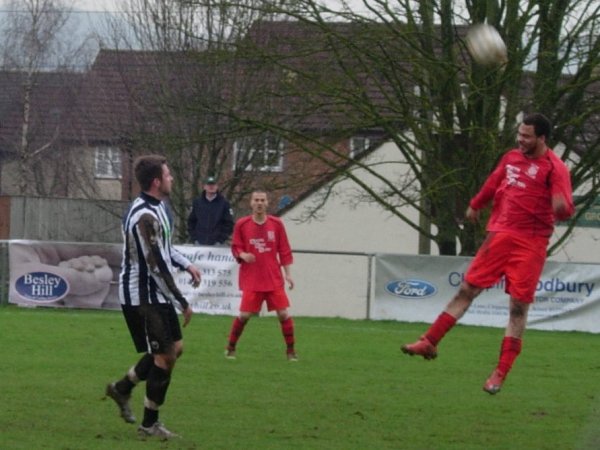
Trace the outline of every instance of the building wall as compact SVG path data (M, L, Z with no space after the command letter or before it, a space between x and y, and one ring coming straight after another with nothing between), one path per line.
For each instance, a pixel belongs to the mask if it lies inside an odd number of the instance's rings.
M76 198L84 198L108 200L121 200L123 192L122 185L124 180L120 178L99 178L95 177L95 148L83 146L77 148L73 151L77 156L77 160L72 168L74 176L73 182L70 184L69 197Z
M42 159L43 165L40 170L40 178L45 185L45 194L51 197L70 198L85 198L107 200L121 200L123 196L122 179L103 179L94 177L94 147L74 147L59 154L55 153ZM1 174L0 179L1 183L0 192L4 195L22 195L19 188L20 174L18 163L14 160L7 160L0 166ZM29 180L26 195L43 195L35 189L35 183Z
M357 202L357 196L361 195L359 186L349 179L337 184L324 207L318 214L318 218L305 222L301 220L308 208L318 203L325 190L320 190L283 215L293 247L301 249L377 253L376 252L414 254L418 253L418 238L414 229L398 218L375 203ZM377 172L389 179L401 179L408 171L408 165L399 159L400 152L393 143L385 143L362 161L366 165L377 167ZM382 183L362 169L355 169L353 174L377 189ZM414 208L404 207L398 210L414 221L418 221L418 213ZM432 248L433 254L437 254L437 248Z
M564 245L560 246L555 253L549 257L552 260L563 262L579 262L600 263L600 228L586 227L575 227L567 239ZM553 238L555 242L563 233L567 228L563 226L556 227Z

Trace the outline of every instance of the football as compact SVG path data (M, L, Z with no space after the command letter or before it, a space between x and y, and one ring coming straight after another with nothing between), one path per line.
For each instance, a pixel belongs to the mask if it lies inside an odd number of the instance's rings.
M470 28L466 37L466 43L470 54L477 63L484 66L501 65L506 63L508 59L506 45L498 32L493 26L486 24L477 24Z

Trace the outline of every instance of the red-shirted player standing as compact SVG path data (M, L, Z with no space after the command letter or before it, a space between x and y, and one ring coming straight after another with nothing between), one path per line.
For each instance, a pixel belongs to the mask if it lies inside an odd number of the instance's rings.
M225 356L230 359L235 359L236 345L247 323L252 315L260 312L263 301L266 301L268 311L276 311L286 345L286 354L289 361L298 361L294 346L294 322L288 312L289 300L285 291L284 281L287 281L289 288L293 288L294 282L291 276L290 267L293 261L292 253L283 222L278 218L267 214L268 202L267 192L257 190L252 193L250 203L252 215L241 218L235 223L232 240L232 254L240 264L239 283L242 294L239 316L233 320Z
M510 295L510 314L501 347L498 365L483 386L483 390L493 395L500 391L503 382L520 352L530 304L534 301L535 290L545 262L547 246L554 227L555 219L566 220L574 213L570 175L567 167L546 144L551 128L550 123L545 116L537 113L526 116L518 128L518 148L510 150L504 155L479 192L471 201L466 213L467 220L477 221L481 209L493 200L492 212L487 225L488 236L473 259L458 291L425 334L415 343L402 345L402 351L410 355L420 355L429 360L437 356L437 344L464 314L482 289L492 286L504 275L506 284L505 292Z

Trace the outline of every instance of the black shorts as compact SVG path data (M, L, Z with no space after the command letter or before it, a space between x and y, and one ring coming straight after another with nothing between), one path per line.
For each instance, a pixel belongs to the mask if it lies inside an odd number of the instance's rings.
M139 353L145 352L155 354L161 354L171 352L175 342L182 339L182 333L177 314L172 304L159 304L157 305L151 305L135 306L121 305L124 317L131 335L136 351Z

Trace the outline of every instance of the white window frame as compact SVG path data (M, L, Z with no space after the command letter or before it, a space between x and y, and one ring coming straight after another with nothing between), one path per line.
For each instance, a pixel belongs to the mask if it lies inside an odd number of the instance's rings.
M99 146L95 148L94 157L94 177L101 179L121 179L122 175L122 158L120 149L118 147L106 146Z
M234 143L234 171L237 167L238 161L243 160L248 162L242 169L246 171L275 172L283 172L283 156L284 144L282 140L274 136L263 136L255 138L245 138L237 139ZM262 160L262 164L255 165L251 163L257 159ZM250 152L250 155L240 155L241 152ZM269 164L269 161L275 161L275 164ZM258 154L262 152L262 157Z
M370 138L365 136L353 136L350 140L350 158L354 158L358 156L368 150L371 144Z

